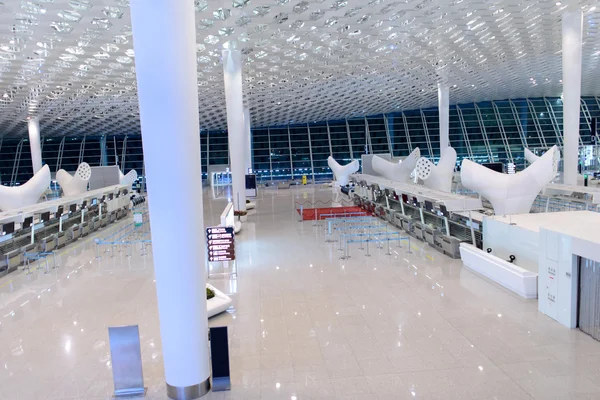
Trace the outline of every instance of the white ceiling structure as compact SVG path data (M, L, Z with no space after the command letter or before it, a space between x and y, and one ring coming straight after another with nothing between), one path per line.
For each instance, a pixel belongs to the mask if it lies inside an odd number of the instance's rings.
M196 9L199 109L202 129L226 129L226 112L220 51L231 41L244 53L244 97L251 110L252 126L269 126L317 121L437 106L437 82L449 83L451 104L485 100L562 95L561 15L567 5L553 0L194 0ZM136 92L135 62L128 0L0 0L0 136L26 136L26 117L39 117L43 136L139 133L139 116ZM600 9L596 10L597 1L582 0L575 3L584 10L582 95L600 95L600 41L598 28Z

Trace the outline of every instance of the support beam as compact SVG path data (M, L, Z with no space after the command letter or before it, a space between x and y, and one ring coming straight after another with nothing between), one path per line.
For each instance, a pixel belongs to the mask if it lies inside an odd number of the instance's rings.
M246 211L245 179L245 162L246 155L244 150L246 146L245 131L243 117L242 70L241 69L242 65L241 52L236 49L223 50L222 56L223 62L224 80L227 114L227 119L230 168L232 176L232 190L231 195L235 210Z
M563 150L564 168L563 175L565 184L576 185L578 170L578 155L580 112L582 53L582 30L583 16L582 11L579 7L573 6L563 13L562 20L562 56L563 78L563 124L564 146Z
M443 149L450 146L449 135L449 87L446 85L438 84L438 99L439 121L440 150L440 154Z
M195 22L194 1L153 0L150 6L146 0L130 0L133 35L145 171L148 181L150 221L152 229L152 243L161 337L168 396L173 399L194 399L206 394L210 387L210 375L208 345L208 327L206 295L206 257L203 245L205 241L201 179ZM175 137L165 141L165 132L173 132ZM191 222L182 224L182 218Z
M28 119L28 126L29 140L33 170L33 174L37 173L42 167L42 157L40 137L39 119L33 117Z

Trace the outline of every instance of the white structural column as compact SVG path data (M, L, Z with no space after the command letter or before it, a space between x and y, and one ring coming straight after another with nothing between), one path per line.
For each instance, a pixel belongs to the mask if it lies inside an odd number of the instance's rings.
M250 169L252 169L252 146L251 125L251 121L249 109L248 107L244 107L244 127L246 143L245 152L245 174Z
M28 127L29 139L31 155L33 170L33 174L37 173L42 167L42 160L40 135L39 120L33 117L28 120Z
M230 155L230 167L232 175L232 200L234 204L234 210L246 211L245 176L246 154L245 149L247 145L246 133L244 125L243 97L242 90L241 52L238 50L224 50L222 54L224 74L224 84L226 100L229 153Z
M131 0L131 13L145 169L148 182L149 206L161 337L168 397L175 399L190 399L197 398L209 391L210 381L206 292L204 234L198 103L195 20L194 2L190 0L151 0Z
M450 146L449 137L449 87L446 85L438 84L438 99L439 121L440 149L440 154L445 148Z
M577 185L580 111L582 57L582 29L583 15L581 9L574 6L566 11L562 17L562 56L563 78L563 133L564 137L563 160L564 169L563 174L565 184Z

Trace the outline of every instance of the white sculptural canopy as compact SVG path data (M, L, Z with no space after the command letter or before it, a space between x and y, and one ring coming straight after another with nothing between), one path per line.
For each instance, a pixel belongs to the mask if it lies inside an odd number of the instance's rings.
M372 166L374 171L381 176L387 179L398 182L407 183L411 182L411 175L415 168L420 155L420 149L417 147L403 160L398 163L388 161L376 155L372 158Z
M120 183L120 184L125 185L125 184L130 185L137 180L138 176L137 172L133 169L132 168L125 176L119 169Z
M65 196L74 196L86 192L92 171L90 165L84 162L79 165L74 175L71 175L63 169L59 170L56 174L56 180L62 189Z
M340 165L332 156L328 156L328 165L333 173L338 186L344 186L348 184L350 175L357 172L360 167L358 160L354 160L344 166Z
M558 147L554 146L524 170L514 174L507 174L499 173L466 159L462 161L461 176L462 185L466 188L475 191L490 201L496 214L504 215L529 213L532 205L540 191L553 180L557 173L560 156Z
M50 185L51 175L48 165L44 165L31 179L22 185L14 187L0 186L0 209L5 212L15 209L32 205L37 203L41 196Z
M424 186L437 190L448 192L452 192L452 181L456 164L457 155L455 150L451 147L447 147L441 151L441 156L437 166L427 159L422 156L417 162L416 169L417 177L423 181Z

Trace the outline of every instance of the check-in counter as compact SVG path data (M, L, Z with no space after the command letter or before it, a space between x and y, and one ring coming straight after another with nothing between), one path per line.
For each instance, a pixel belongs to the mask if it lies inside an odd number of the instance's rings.
M424 232L426 228L427 227L420 222L418 221L413 221L412 225L413 229L411 233L410 231L409 234L419 240L424 240Z
M22 253L20 248L18 248L8 252L4 254L5 260L5 264L7 268L7 272L11 272L17 269L18 266L22 263L23 259Z
M90 233L98 229L99 223L99 217L95 216L88 221L88 225Z
M423 233L423 237L426 242L433 246L436 246L436 238L439 236L440 232L436 229L429 226L424 226Z
M405 216L401 216L401 220L402 228L405 232L410 233L413 231L413 221L411 217Z
M42 239L40 243L40 251L45 252L50 252L57 248L57 234L53 234L47 236L43 238Z
M67 237L69 241L75 241L79 239L81 235L81 230L79 225L75 225L67 230Z
M444 235L441 237L442 247L443 253L452 258L456 259L460 258L460 246L461 240L452 236Z
M57 234L57 248L61 248L65 246L67 242L67 234L66 236L65 232L60 232L58 233Z
M87 236L89 233L89 223L86 221L80 225L81 237Z

